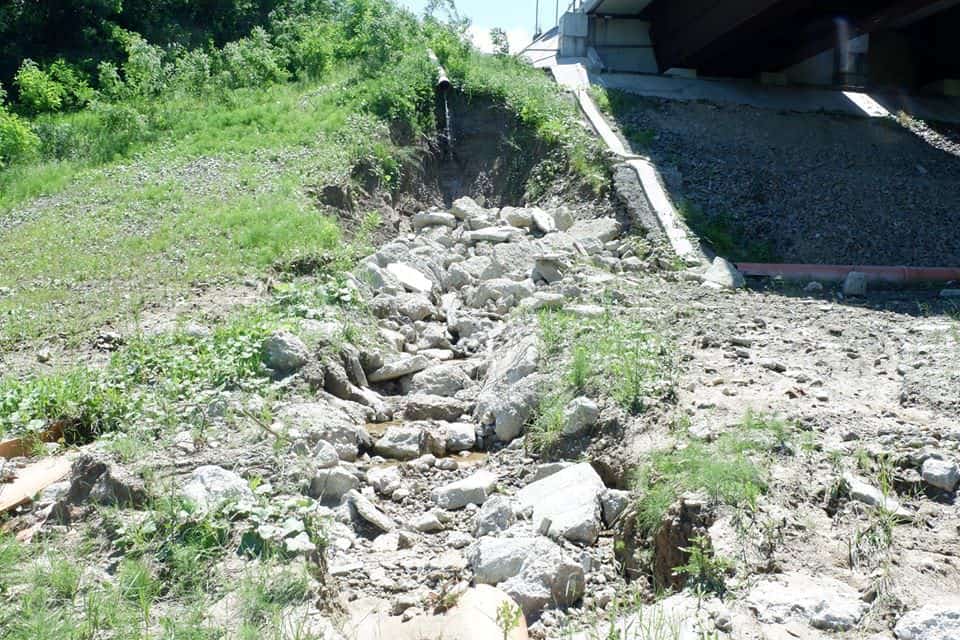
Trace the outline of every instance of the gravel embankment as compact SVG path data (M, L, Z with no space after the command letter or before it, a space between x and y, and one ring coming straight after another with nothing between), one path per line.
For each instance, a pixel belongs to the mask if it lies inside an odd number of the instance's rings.
M938 266L960 265L960 154L951 142L951 131L938 126L939 134L931 138L932 129L904 120L904 127L892 120L868 120L825 114L772 112L744 106L726 106L635 97L629 110L618 118L623 128L653 132L652 140L636 149L652 156L668 179L674 200L695 203L707 216L720 216L742 231L741 244L764 243L782 262Z

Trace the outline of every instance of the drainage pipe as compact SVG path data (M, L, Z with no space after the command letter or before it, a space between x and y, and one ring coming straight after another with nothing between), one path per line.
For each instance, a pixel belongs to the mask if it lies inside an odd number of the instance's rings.
M435 85L435 89L439 92L445 92L451 88L451 83L444 68L440 64L438 59L433 51L428 49L427 53L430 60L437 68L437 77Z
M960 268L940 267L869 266L843 265L753 263L737 263L736 267L746 276L765 277L779 277L795 280L806 280L843 281L850 272L864 273L868 281L890 283L911 283L960 281Z

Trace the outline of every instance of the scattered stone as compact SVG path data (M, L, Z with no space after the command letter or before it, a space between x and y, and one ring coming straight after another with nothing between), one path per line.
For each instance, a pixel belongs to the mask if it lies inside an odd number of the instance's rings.
M536 620L547 606L567 607L579 600L584 591L584 572L582 566L564 553L560 547L543 536L502 538L486 536L477 541L466 553L474 574L475 583L496 585L513 598L521 608L528 621Z
M588 398L584 397L575 398L564 408L563 415L564 422L562 432L564 436L577 436L588 430L594 426L599 416L599 409L596 403Z
M600 495L600 499L603 522L608 528L612 528L630 504L631 498L630 492L622 490L612 489L605 489Z
M371 526L379 532L387 533L395 529L396 525L392 519L378 509L371 501L355 490L351 490L345 496L355 520L359 519Z
M382 456L402 460L412 460L421 454L423 437L421 428L413 426L389 426L384 433L374 444L373 448L375 453Z
M374 467L367 471L367 481L379 495L391 496L396 490L400 488L402 481L402 477L398 468L395 464L390 466Z
M445 450L449 453L456 453L470 450L475 446L476 440L476 430L475 425L468 423L462 423L454 422L444 426L445 440Z
M505 496L494 495L484 502L474 519L474 525L473 534L478 538L492 533L496 533L507 529L514 524L516 519L514 511L513 501Z
M601 519L599 498L605 488L600 477L589 463L580 463L564 469L541 480L531 483L519 491L516 497L522 509L533 508L533 528L555 538L563 537L571 541L588 545L594 543L599 536Z
M403 415L406 420L436 420L454 422L469 411L465 403L455 398L435 395L421 394L412 394L406 398L406 402Z
M368 380L372 383L382 382L392 380L421 371L429 367L430 363L429 359L420 355L414 355L412 356L402 356L392 361L385 364L379 369L368 375Z
M907 613L900 618L894 628L894 634L898 640L955 640L960 637L960 606L950 607L928 605L921 608Z
M204 512L217 509L233 503L254 503L254 496L247 482L236 473L215 465L205 465L195 469L181 490L183 497L192 502L199 511Z
M760 583L751 590L747 597L747 603L761 622L783 624L795 619L804 621L815 628L831 631L845 631L854 627L869 607L857 591L835 579L825 576L812 577L796 573L787 573Z
M335 467L339 462L339 455L335 447L328 442L320 440L312 453L313 459L318 469L325 469Z
M845 297L862 297L866 295L867 291L867 281L866 274L861 272L852 271L847 274L844 280L842 290Z
M928 484L944 491L951 492L955 490L960 480L960 468L956 463L951 461L932 458L928 458L923 463L921 470L922 479Z
M442 531L445 528L443 524L434 513L427 512L415 519L412 524L413 528L424 533L434 533Z
M880 489L872 486L862 479L850 474L845 474L842 479L842 488L846 489L847 495L852 499L870 506L879 507L900 517L909 519L913 516L900 503L894 496L884 495Z
M337 504L350 491L359 488L359 481L355 474L340 466L331 468L317 470L309 485L308 495L328 504Z
M309 358L309 350L299 337L285 330L281 330L273 333L264 340L261 349L262 357L265 365L272 370L282 373L292 373L305 365Z
M720 288L734 289L743 288L746 284L744 276L730 263L724 258L717 256L713 261L709 269L704 273L703 278L704 283Z
M534 207L530 209L530 211L533 227L545 234L552 233L558 230L557 224L553 216L549 213L539 208Z
M409 292L427 294L431 292L434 286L433 282L425 275L420 271L408 265L401 263L391 263L386 266L386 271L389 273Z
M463 237L468 244L474 244L483 242L498 243L509 242L522 236L524 232L522 230L512 227L489 227L481 229L467 232Z
M482 469L467 477L455 482L438 487L433 489L432 494L433 499L438 506L444 509L451 510L462 508L469 504L482 505L494 490L498 479L495 473Z
M414 215L411 220L411 224L414 230L418 231L431 226L444 226L452 228L456 226L457 221L455 216L448 213L436 211L430 211L428 212L420 212Z

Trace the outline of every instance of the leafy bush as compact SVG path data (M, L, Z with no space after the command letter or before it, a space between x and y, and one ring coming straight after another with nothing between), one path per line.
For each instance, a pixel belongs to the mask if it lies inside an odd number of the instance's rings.
M158 47L150 44L137 34L131 34L127 41L126 48L127 59L122 66L125 90L131 95L141 97L150 97L158 95L166 87L166 74L163 63L163 51Z
M289 75L283 63L281 52L273 44L268 33L262 27L257 27L251 33L250 37L231 42L224 46L219 58L219 80L228 88L255 87L285 81Z
M69 63L62 58L57 58L49 67L48 72L51 79L59 84L63 90L63 108L72 110L82 108L93 98L94 92L90 87L88 77L77 67Z
M40 140L26 121L14 114L9 113L0 105L0 169L15 161L28 157L36 152L40 146Z
M32 113L57 112L62 108L65 93L64 87L43 70L33 61L29 59L25 59L15 77L14 81L19 90L21 104Z

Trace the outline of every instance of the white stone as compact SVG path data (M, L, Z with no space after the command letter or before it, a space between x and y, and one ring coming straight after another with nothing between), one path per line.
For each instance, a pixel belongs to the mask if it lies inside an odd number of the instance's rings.
M516 520L513 501L505 496L494 495L485 502L477 513L474 519L474 536L479 537L508 529Z
M866 295L867 291L867 279L865 273L855 271L851 271L846 276L843 283L843 295L849 297L861 297Z
M413 229L417 231L427 227L436 226L456 227L456 216L448 213L436 211L430 211L428 212L419 212L412 217L411 222Z
M802 620L814 627L826 630L843 631L854 627L869 607L860 597L857 591L845 584L827 576L812 577L797 573L786 573L756 584L747 597L747 603L761 622L783 624L793 620Z
M367 441L368 437L363 426L355 421L353 417L330 402L299 403L287 406L278 413L277 420L282 425L286 425L291 432L302 432L312 441L328 441L336 450L341 460L354 461L358 455L360 443Z
M431 363L429 359L421 355L412 355L410 356L401 356L392 361L388 362L381 368L371 373L367 376L369 382L382 382L392 380L421 371L429 367Z
M371 501L355 490L352 490L345 495L352 510L353 515L378 530L385 533L394 530L396 526L395 522L388 516L378 509Z
M599 409L596 403L590 399L585 397L577 397L570 401L563 411L563 424L562 433L566 436L576 436L593 427L596 423L599 413Z
M544 233L552 233L558 230L557 224L553 216L549 213L539 208L534 207L530 209L533 226L534 227Z
M528 620L535 620L543 609L550 606L567 607L579 600L584 591L584 572L582 566L570 557L556 544L544 537L511 537L496 538L485 535L466 552L477 584L497 585L513 598L521 608Z
M318 469L311 480L308 493L312 497L319 499L324 503L333 504L337 503L350 491L359 487L359 481L355 475L343 467L335 467L326 469Z
M254 495L247 482L236 473L215 465L205 465L195 469L181 491L183 497L194 504L198 510L205 512L219 508L232 503L254 503Z
M331 443L324 441L319 441L313 452L313 459L317 468L322 469L330 468L336 466L340 460L339 455L336 449Z
M957 640L960 636L960 604L953 607L947 607L928 605L917 610L911 611L902 616L894 628L894 634L898 640Z
M952 492L960 481L960 468L956 463L946 460L942 460L929 458L922 464L921 475L925 483L948 492Z
M387 265L386 271L392 275L408 292L428 294L432 291L434 284L427 276L417 269L402 263L392 263Z
M451 510L462 508L469 504L482 505L495 488L498 480L496 474L486 470L481 470L465 478L449 484L434 488L432 492L433 499L438 506L444 509Z
M471 231L464 234L463 238L465 243L474 244L484 242L495 243L508 242L523 236L524 231L513 227L487 227L482 229Z
M722 288L736 289L744 287L746 283L744 276L729 262L718 255L713 261L709 269L704 273L703 277L704 283L712 284Z
M521 208L508 206L502 208L499 215L501 219L511 226L519 228L529 228L532 224L532 218L531 211L526 208Z
M847 487L850 498L868 505L882 508L892 513L906 517L910 515L901 505L895 496L885 495L878 488L874 487L863 480L851 474L844 474L843 479Z
M403 426L390 426L374 444L374 451L377 455L402 460L411 460L420 455L423 440L422 431L419 427Z
M286 330L281 330L273 333L264 340L261 350L264 363L268 368L284 373L288 373L298 370L306 364L309 358L309 350L300 338Z
M519 491L516 496L522 509L533 508L533 529L546 532L551 537L561 537L583 544L592 544L597 540L601 527L601 519L599 499L605 488L601 479L589 463L579 463L528 485Z
M456 453L472 449L476 443L476 428L474 424L470 423L455 422L444 425L445 443L445 448L448 453Z
M567 231L573 238L582 243L591 241L603 243L616 238L620 232L620 225L613 218L596 218L596 219L576 221Z
M389 496L393 494L395 490L399 488L402 482L402 477L398 468L396 465L370 468L367 472L367 481L374 489L379 494Z

